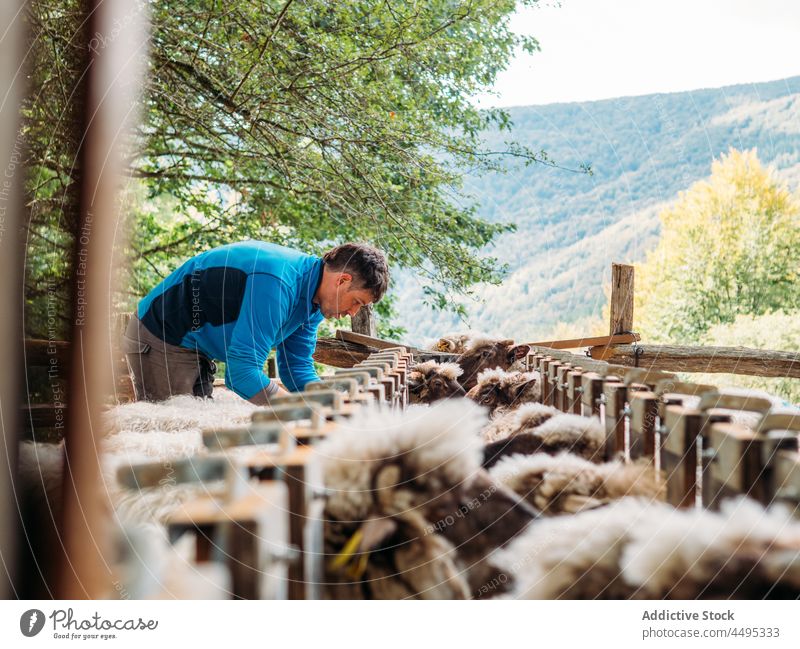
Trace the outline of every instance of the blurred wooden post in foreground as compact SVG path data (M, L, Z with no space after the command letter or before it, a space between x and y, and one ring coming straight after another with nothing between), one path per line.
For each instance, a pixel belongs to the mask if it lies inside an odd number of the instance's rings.
M59 570L56 597L60 599L103 598L112 594L110 567L107 490L101 486L100 445L103 430L101 410L112 390L111 289L114 280L112 257L117 231L118 195L123 148L128 134L126 128L134 111L134 100L146 51L143 5L132 7L123 0L87 0L84 6L87 26L81 35L87 39L87 77L84 89L79 157L80 173L79 217L74 235L71 286L73 290L68 402L65 437L66 458L63 489L62 543L66 557Z
M4 0L0 5L0 61L0 129L0 164L2 168L0 179L0 297L7 310L0 320L0 350L3 360L3 368L0 376L0 520L0 599L10 599L19 595L14 585L18 577L16 537L18 529L18 508L20 504L15 498L14 480L17 461L17 450L20 427L19 414L20 390L22 375L22 282L22 243L20 233L23 226L24 154L22 137L20 131L20 119L24 74L23 61L26 49L24 20L21 0Z

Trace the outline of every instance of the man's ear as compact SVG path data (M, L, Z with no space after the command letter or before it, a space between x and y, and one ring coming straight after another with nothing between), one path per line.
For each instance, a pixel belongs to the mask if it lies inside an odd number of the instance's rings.
M340 273L338 278L337 279L337 286L340 286L346 282L350 281L351 283L352 279L352 275L351 275L347 273Z

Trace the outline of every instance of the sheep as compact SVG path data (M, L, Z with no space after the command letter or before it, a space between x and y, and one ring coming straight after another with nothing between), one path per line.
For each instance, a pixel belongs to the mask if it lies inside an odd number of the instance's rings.
M482 432L484 441L488 443L505 439L521 432L529 431L541 425L552 417L565 414L553 407L534 402L523 404L516 409L501 412L489 422Z
M124 431L143 432L154 430L167 432L196 430L249 423L252 412L258 407L240 398L230 390L216 389L213 399L204 399L186 395L173 397L162 402L154 403L143 401L120 405L109 409L104 415L104 423L108 434Z
M626 464L617 461L600 464L595 464L575 455L564 453L554 456L538 453L533 455L513 455L502 459L489 471L492 477L525 499L545 515L572 513L601 506L627 496L639 496L654 499L663 499L665 482L649 462L642 461Z
M325 553L333 559L327 562L327 597L368 598L463 598L484 596L479 587L496 577L496 570L489 560L490 553L504 545L536 518L537 512L509 490L496 483L480 468L481 452L479 432L486 418L485 411L468 400L447 399L425 408L413 406L403 412L362 411L348 422L348 427L319 445L316 454L327 491Z
M494 555L493 560L514 578L513 597L536 599L598 599L797 598L800 594L800 522L793 519L787 509L779 506L766 511L754 501L743 498L725 501L718 512L676 509L666 504L638 498L624 498L608 506L574 515L548 518L528 527L528 531Z
M472 339L468 344L465 351L458 357L457 362L464 371L460 381L465 390L469 391L476 385L479 374L486 369L498 368L503 370L516 369L523 369L524 362L531 349L529 345L515 345L513 340L481 337Z
M567 451L594 462L601 462L605 436L604 428L598 419L563 413L556 414L548 412L541 404L527 404L511 414L514 425L508 432L508 436L497 435L496 441L492 441L484 446L482 466L488 469L504 457L514 454L530 455L534 453L546 453L551 455Z
M465 392L457 380L463 371L456 363L438 363L434 361L427 361L414 365L411 369L408 376L409 400L411 404L428 403L448 398L465 396Z
M467 393L467 397L489 409L490 415L497 416L513 409L524 403L538 401L541 395L540 377L538 372L509 372L499 369L485 370L479 374L476 385Z
M469 341L477 335L483 335L472 332L466 333L456 333L446 334L426 346L429 350L448 353L459 354L464 352Z

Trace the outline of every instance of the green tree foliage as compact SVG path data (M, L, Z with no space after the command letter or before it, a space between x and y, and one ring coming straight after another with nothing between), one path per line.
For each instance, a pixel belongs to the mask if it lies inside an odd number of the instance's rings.
M467 291L477 281L498 282L503 269L496 259L474 254L510 225L481 220L459 192L462 172L497 169L503 156L480 147L480 133L491 125L507 131L509 116L501 110L477 111L468 98L490 84L517 48L536 49L536 41L512 34L508 20L517 3L513 0L432 0L425 2L294 0L153 0L150 4L152 40L140 128L136 134L137 153L127 159L134 234L123 254L134 267L122 305L140 295L180 260L208 247L251 237L292 245L316 252L343 240L369 240L389 251L393 265L415 268L431 285L431 303L447 306L446 293ZM66 264L75 205L71 200L81 174L76 162L76 98L83 72L80 44L86 42L78 0L35 0L29 3L31 96L25 110L31 164L28 289L30 334L39 329L47 293L65 298ZM544 155L511 143L502 151L526 162L542 161Z
M704 340L708 345L739 346L761 349L795 351L800 350L800 311L777 311L762 315L738 315L732 323L713 325L705 335ZM787 378L767 378L719 374L699 375L690 375L693 381L724 385L735 385L748 388L764 390L772 394L778 395L792 403L800 405L800 380Z
M713 163L710 179L695 183L675 204L661 213L662 231L658 246L636 270L636 323L645 340L684 343L702 342L708 329L719 324L733 323L739 315L758 316L781 309L797 310L800 303L800 204L770 170L762 168L755 151L741 152L733 150Z

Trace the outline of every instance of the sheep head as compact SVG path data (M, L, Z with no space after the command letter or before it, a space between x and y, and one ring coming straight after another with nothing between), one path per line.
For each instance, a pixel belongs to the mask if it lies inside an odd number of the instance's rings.
M465 392L458 379L463 370L455 363L438 363L434 361L426 361L412 367L408 377L409 399L411 403L432 403L442 399L465 396Z
M347 428L318 447L324 483L330 491L326 506L325 554L329 558L326 577L330 595L373 598L464 598L482 595L481 587L499 573L489 561L490 553L508 543L536 517L536 511L507 488L501 486L480 468L481 454L479 431L486 418L483 410L467 401L447 400L425 409L412 407L401 413L364 412L350 421Z
M507 339L502 340L483 338L476 338L470 342L467 349L457 360L463 371L460 381L465 390L471 390L477 383L479 374L485 369L498 368L502 370L508 370L512 364L525 358L530 351L530 345L515 345L513 340Z
M456 354L460 354L465 351L468 343L476 335L473 333L464 333L460 334L447 334L438 339L431 347L432 350L437 351Z
M523 403L538 401L541 391L538 373L508 372L497 369L485 370L478 376L477 384L467 393L467 397L489 409L490 414L495 414L498 409L509 410Z

